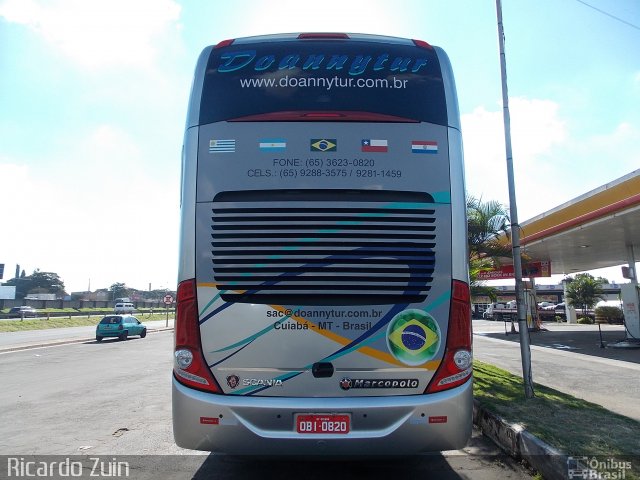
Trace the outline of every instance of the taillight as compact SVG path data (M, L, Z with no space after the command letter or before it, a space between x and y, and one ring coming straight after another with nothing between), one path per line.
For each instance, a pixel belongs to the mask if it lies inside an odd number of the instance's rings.
M442 362L431 381L425 393L432 393L453 388L465 383L472 376L472 355L470 293L468 284L453 279L449 322L445 352Z
M186 386L214 393L221 393L221 390L206 363L202 354L200 336L195 279L190 279L179 284L177 294L176 316L174 334L174 373L177 380Z
M214 48L216 49L226 47L232 45L234 41L234 39L227 39L229 40L224 40L218 43Z
M413 41L414 45L418 46L419 47L431 50L433 50L433 47L428 43L422 40L418 40L414 39Z

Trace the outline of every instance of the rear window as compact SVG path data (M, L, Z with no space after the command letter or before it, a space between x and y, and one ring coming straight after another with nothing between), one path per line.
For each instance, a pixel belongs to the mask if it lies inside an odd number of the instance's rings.
M121 317L117 317L113 316L111 317L104 317L100 322L100 324L106 325L109 324L120 324L121 320L122 320Z
M440 65L434 50L411 45L384 43L365 43L357 40L335 41L314 41L251 43L238 44L212 50L205 75L200 113L200 124L278 112L301 111L317 112L328 111L364 112L447 125L447 113Z

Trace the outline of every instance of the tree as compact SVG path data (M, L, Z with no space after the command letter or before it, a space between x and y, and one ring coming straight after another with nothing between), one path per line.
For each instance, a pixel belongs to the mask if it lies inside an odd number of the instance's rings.
M48 293L54 293L60 295L64 294L65 288L63 281L60 278L58 274L51 272L42 272L36 269L30 277L32 283L31 290L36 289L40 289L45 291Z
M508 236L509 219L507 210L505 206L496 201L483 202L482 200L470 195L467 200L468 232L468 242L471 257L480 259L485 258L497 260L498 257L511 257L511 251L510 246L503 243L498 239L504 235Z
M53 272L42 272L37 268L31 275L27 276L23 274L18 278L14 278L5 283L4 285L16 286L16 297L21 299L25 297L30 293L54 293L57 295L64 295L65 291L65 286L59 275Z
M595 278L591 275L587 273L576 274L575 278L569 278L566 291L566 299L570 306L577 308L582 308L585 315L587 310L593 308L598 301L604 299L604 294L601 286L607 281L601 277Z
M508 237L509 217L505 206L496 201L483 202L480 198L469 196L467 200L468 236L471 296L474 297L482 295L489 296L493 302L497 297L497 290L486 285L477 278L479 271L494 268L500 264L501 259L511 257L511 246L500 241L501 236Z
M124 298L129 296L130 289L126 287L125 283L113 283L109 289L111 293L113 301L117 298Z

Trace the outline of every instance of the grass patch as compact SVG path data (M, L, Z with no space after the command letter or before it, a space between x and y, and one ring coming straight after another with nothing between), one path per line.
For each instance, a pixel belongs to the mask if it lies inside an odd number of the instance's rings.
M102 319L104 315L95 315L91 316L83 316L59 317L52 317L48 320L44 318L40 319L10 320L6 320L0 321L0 332L11 332L31 330L37 330L57 328L75 327L82 326L95 326ZM166 313L153 313L155 314L135 315L141 322L156 320L166 320ZM173 318L172 313L169 318Z
M535 384L535 399L525 399L522 378L486 363L474 361L474 397L486 409L499 415L509 422L522 424L529 432L558 449L572 456L600 456L604 458L616 458L628 461L630 456L634 456L632 472L627 471L627 478L640 478L640 466L637 460L640 456L640 422L612 412L600 406L544 386Z

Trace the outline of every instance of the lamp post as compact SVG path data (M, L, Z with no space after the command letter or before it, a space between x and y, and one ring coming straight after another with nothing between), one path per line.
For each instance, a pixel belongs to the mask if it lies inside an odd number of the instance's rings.
M496 0L501 72L504 126L505 134L505 144L509 192L512 248L514 267L518 321L525 397L530 398L534 397L531 367L531 357L529 341L529 335L524 302L524 292L522 278L522 263L520 249L520 237L515 190L515 186L510 129L510 117L508 103L508 95L506 75L506 62L504 42L504 30L503 26L501 0Z

